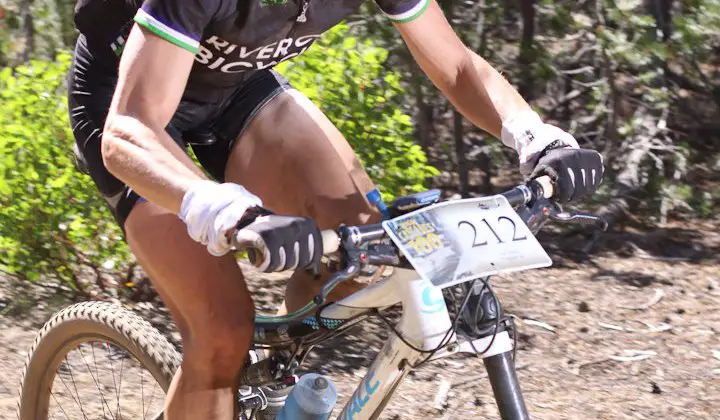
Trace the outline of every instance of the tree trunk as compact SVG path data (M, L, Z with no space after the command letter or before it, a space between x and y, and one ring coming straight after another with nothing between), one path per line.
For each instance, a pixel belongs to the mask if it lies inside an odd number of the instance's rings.
M464 141L464 136L463 117L457 110L453 110L453 125L454 141L457 165L457 169L459 177L459 193L463 198L469 196L469 172Z
M60 22L61 39L64 48L72 49L74 45L76 38L75 26L73 21L75 1L73 0L55 0Z
M493 169L492 160L489 153L484 152L479 155L478 160L478 167L482 173L479 190L481 194L487 195L491 195L493 192L493 186L492 181ZM485 142L492 141L492 139L485 137L483 141Z
M615 64L604 43L599 35L597 35L599 45L601 64L601 76L607 80L609 90L608 107L608 118L603 135L607 138L610 147L615 147L617 144L618 117L620 106L620 97L616 81L615 70ZM602 31L607 26L605 14L604 2L598 1L596 4L596 31Z
M478 168L482 173L480 181L479 192L485 195L489 195L493 193L492 177L493 169L492 160L490 156L488 143L496 140L487 135L483 135L480 141L483 150L479 155L477 159ZM487 42L487 35L485 21L485 0L479 0L476 6L477 14L477 19L475 27L476 35L476 44L473 46L475 51L482 56L486 53Z
M453 118L453 133L456 167L459 179L458 192L462 197L468 197L468 183L469 175L466 152L464 142L464 136L463 117L454 107L452 112ZM449 20L451 21L454 16L455 4L454 0L442 0L440 4ZM462 32L457 35L462 36Z
M33 17L31 10L32 0L23 0L20 4L20 14L21 18L25 44L20 57L20 61L23 63L29 61L35 48L35 34Z
M656 23L656 27L661 34L663 42L665 42L671 38L672 34L672 9L674 0L646 0L646 7L649 12L655 19Z
M520 71L523 76L519 87L519 91L524 97L529 98L532 94L534 83L534 79L533 64L536 58L536 54L534 46L535 22L535 0L521 0L522 32L520 47L520 53L518 59L518 63L520 67Z
M434 112L433 106L427 103L421 80L416 76L413 84L417 108L416 119L416 125L417 131L416 136L431 165L434 165L434 157L432 153L432 147L435 141Z

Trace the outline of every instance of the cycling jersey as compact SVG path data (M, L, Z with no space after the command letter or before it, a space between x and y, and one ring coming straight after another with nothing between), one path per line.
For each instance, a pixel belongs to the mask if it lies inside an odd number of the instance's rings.
M132 26L136 23L170 42L195 54L195 61L181 101L166 131L183 147L199 136L206 139L192 146L203 167L217 180L223 181L225 167L233 144L256 113L267 103L283 91L291 88L288 82L270 69L278 63L301 54L324 32L341 21L360 6L364 0L79 0L75 9L75 22L80 34L74 53L69 88L70 116L76 141L75 151L80 164L90 175L106 198L121 227L140 197L108 171L101 156L102 131L117 81L119 60ZM376 0L383 11L396 21L409 21L420 15L428 5L429 0Z
M364 0L207 0L203 1L161 0L78 0L75 11L76 26L87 40L88 49L103 66L115 70L133 21L166 40L195 54L195 62L188 83L188 89L229 88L245 80L255 71L268 68L302 53L324 32L340 22L359 7ZM430 0L375 0L381 9L394 21L404 22L422 15Z

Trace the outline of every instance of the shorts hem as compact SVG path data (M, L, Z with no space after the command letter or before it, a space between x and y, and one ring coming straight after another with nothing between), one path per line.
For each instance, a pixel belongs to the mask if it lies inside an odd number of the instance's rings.
M229 142L228 148L228 152L232 151L234 144L245 132L250 124L265 107L274 99L284 92L291 90L295 90L292 86L286 85L280 85L273 90L261 101L254 107L245 120L240 129Z

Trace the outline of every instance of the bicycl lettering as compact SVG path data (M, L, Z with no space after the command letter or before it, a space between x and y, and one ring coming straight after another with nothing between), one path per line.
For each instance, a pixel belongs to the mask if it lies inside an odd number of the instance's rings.
M365 380L358 388L354 394L344 418L344 420L352 420L356 414L359 414L367 403L372 395L376 392L380 385L380 381L376 380L372 384L374 377L374 371L369 371Z

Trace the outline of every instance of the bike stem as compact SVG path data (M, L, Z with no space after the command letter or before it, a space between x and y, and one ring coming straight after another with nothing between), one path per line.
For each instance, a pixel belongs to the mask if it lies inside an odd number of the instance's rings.
M516 373L513 357L511 349L504 352L483 358L484 363L497 405L503 420L529 420L529 415L525 405L520 386ZM497 317L502 317L503 313L500 303L488 289L483 287L480 292L474 295L480 300L476 302L483 315L477 319L477 325L473 326L479 334L479 338L489 338L503 330L512 333L512 324L501 323L498 330L495 329Z

